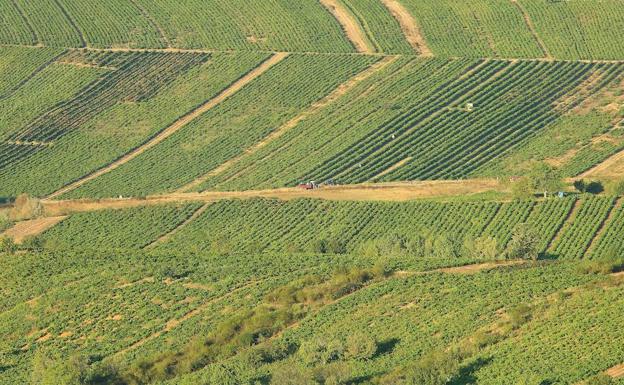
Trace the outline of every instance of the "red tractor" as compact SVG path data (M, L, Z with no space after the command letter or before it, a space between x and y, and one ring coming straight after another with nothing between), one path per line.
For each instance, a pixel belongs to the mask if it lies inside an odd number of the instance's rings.
M313 190L319 188L319 186L316 182L312 181L311 181L307 183L300 183L297 187L301 189L309 190Z

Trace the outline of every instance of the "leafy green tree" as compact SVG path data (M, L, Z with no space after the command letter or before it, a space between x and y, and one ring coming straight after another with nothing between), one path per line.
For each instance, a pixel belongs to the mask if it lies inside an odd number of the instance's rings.
M355 332L346 338L344 357L347 359L366 360L372 358L375 354L377 350L377 343L374 338L367 334L362 332Z
M488 260L492 260L497 258L500 253L498 242L496 238L489 236L485 235L477 238L472 242L472 253L471 255L477 258Z
M529 178L523 177L511 183L511 189L512 197L517 200L526 200L532 198L534 193L534 190L532 182Z
M344 354L344 346L342 341L336 339L328 340L319 338L315 338L302 344L300 348L300 354L304 362L308 365L313 366L326 364L342 358Z
M545 197L547 197L549 193L554 193L563 189L564 184L558 170L551 166L545 163L540 163L533 168L529 175L532 188L537 191L543 192Z
M507 256L511 259L525 259L538 260L540 251L539 246L541 241L540 236L529 224L521 224L515 228L510 242L507 249Z

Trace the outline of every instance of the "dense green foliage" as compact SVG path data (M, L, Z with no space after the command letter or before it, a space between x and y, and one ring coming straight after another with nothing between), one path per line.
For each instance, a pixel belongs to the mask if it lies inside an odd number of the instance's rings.
M158 145L131 162L67 195L68 197L113 196L119 195L142 196L158 192L169 191L193 181L259 141L313 103L376 60L370 57L358 56L342 56L292 55L265 73L238 93L209 111ZM167 162L159 161L167 158Z
M217 94L224 88L257 65L269 55L256 53L236 54L213 54L133 53L105 53L94 51L70 51L27 82L12 97L0 101L2 139L0 157L0 196L13 196L26 191L35 195L44 195L113 161ZM55 94L52 88L67 77L81 75L62 83ZM28 106L32 108L26 113L19 113ZM37 102L31 102L36 96Z

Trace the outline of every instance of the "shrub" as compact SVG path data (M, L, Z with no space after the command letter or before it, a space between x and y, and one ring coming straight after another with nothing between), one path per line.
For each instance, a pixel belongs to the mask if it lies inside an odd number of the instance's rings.
M507 256L511 259L528 259L537 260L539 256L539 246L541 242L540 236L527 224L520 224L514 231L510 242L507 249Z
M17 250L17 246L13 240L14 239L12 239L8 237L1 237L0 240L0 252L11 254L14 254Z
M345 349L345 353L344 355L346 359L366 360L373 357L377 350L377 343L374 338L362 332L356 332L346 337Z

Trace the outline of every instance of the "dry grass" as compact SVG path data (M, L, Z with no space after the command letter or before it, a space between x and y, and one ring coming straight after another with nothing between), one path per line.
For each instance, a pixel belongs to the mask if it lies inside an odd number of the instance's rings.
M15 243L19 244L28 238L42 233L59 223L67 217L65 216L54 216L52 217L46 217L19 222L2 234L2 236L11 238Z

